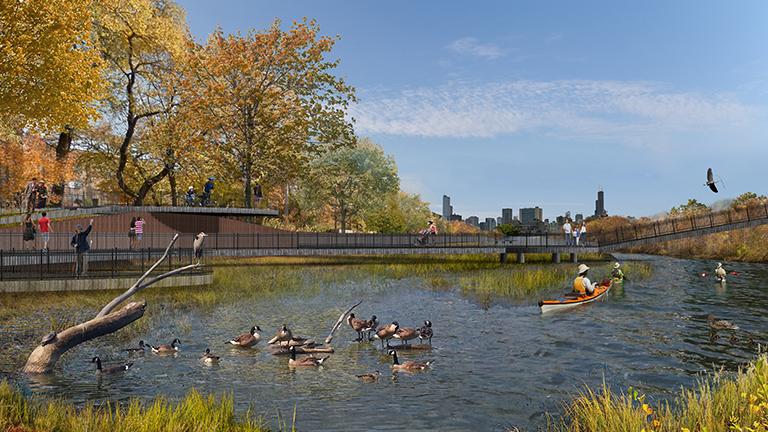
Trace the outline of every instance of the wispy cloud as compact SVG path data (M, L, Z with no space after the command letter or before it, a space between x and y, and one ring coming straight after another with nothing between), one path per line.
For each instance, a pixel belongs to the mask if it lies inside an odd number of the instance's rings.
M357 129L364 134L383 134L434 137L490 137L527 131L535 131L571 137L628 137L640 135L738 128L750 123L758 110L725 94L704 94L677 91L658 83L581 80L562 80L558 81L514 81L479 84L467 83L452 83L430 88L420 88L401 91L393 96L382 93L361 95L361 102L353 107L353 115L357 120Z
M506 55L506 51L496 45L488 43L482 43L477 39L473 37L466 37L454 41L446 47L459 54L473 56L492 60L497 59Z

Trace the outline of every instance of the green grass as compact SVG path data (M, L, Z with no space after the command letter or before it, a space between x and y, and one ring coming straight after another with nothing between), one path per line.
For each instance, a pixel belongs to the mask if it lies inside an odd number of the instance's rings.
M768 431L768 358L764 353L754 362L734 375L727 375L723 372L718 372L714 376L700 380L694 389L682 390L673 403L663 402L652 404L634 390L618 394L613 392L605 385L597 392L587 389L565 408L565 418L559 422L551 422L549 430L557 432L620 432L653 431L762 432Z
M268 431L261 418L256 417L250 409L242 416L236 416L232 396L225 396L218 399L212 396L204 396L193 390L180 402L172 403L162 397L149 404L144 404L135 399L123 404L114 405L108 404L100 406L90 405L78 410L74 405L59 401L45 401L27 398L18 390L6 382L0 382L0 431L24 432L41 431L74 432L107 431L114 432L159 431L188 431L253 432ZM295 431L295 427L282 424L281 430ZM292 422L295 424L295 412Z

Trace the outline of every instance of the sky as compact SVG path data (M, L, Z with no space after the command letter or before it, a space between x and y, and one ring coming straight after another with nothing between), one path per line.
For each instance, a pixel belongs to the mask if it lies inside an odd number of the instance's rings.
M611 214L642 216L658 214L693 197L707 204L749 191L768 195L768 27L768 1L664 1L622 2L608 1L378 1L304 0L278 1L245 0L177 0L186 10L192 32L201 42L218 26L228 33L265 29L277 18L286 26L305 17L316 19L323 34L341 36L331 55L341 61L336 73L357 88L358 101L350 111L358 135L370 137L397 160L403 190L421 195L439 214L443 193L451 196L455 213L485 217L500 216L501 208L542 207L546 219L566 212L592 214L598 188L605 190L605 208ZM703 185L708 166L722 181L720 194L715 195Z

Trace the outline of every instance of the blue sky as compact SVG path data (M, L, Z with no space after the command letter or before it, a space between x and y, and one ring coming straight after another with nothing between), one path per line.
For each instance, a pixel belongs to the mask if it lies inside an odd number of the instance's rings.
M439 213L442 194L451 195L455 211L463 215L498 216L502 207L541 206L549 219L568 210L592 214L598 186L605 190L608 213L650 216L692 198L708 203L749 191L768 194L768 43L768 1L664 1L625 2L605 1L518 2L506 1L337 1L177 0L186 8L192 32L202 41L218 24L226 33L265 28L277 17L287 24L303 17L316 18L324 34L342 36L333 53L342 62L337 72L357 88L359 101L352 111L358 134L371 137L398 161L403 189L421 194ZM709 165L724 180L724 191L716 196L702 185Z

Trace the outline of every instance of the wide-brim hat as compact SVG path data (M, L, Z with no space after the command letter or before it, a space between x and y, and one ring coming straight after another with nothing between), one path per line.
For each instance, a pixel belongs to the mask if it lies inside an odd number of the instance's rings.
M719 268L722 267L722 263L717 263L717 267Z
M616 262L613 267L617 269L620 267L620 263Z
M583 264L580 264L578 267L578 274L582 274L586 272L590 269L587 265Z

